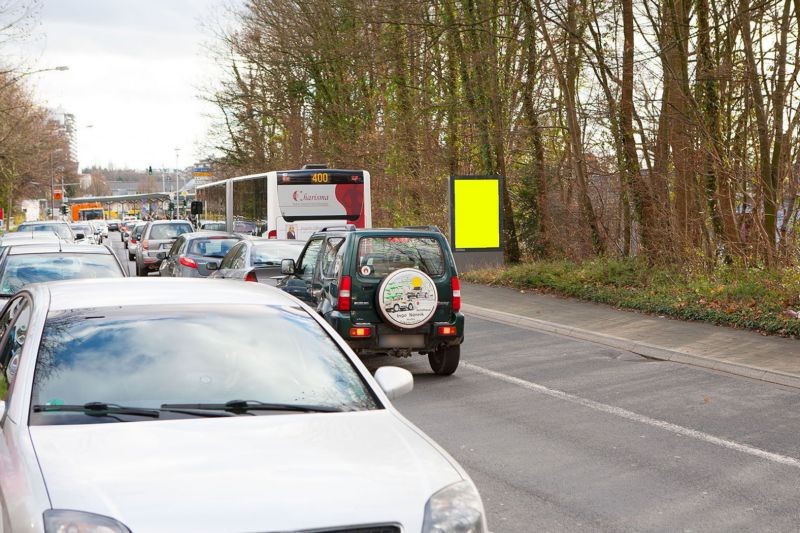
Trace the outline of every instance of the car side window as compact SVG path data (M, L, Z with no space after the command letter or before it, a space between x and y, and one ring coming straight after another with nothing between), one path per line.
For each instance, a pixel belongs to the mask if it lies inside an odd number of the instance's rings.
M327 239L322 259L321 269L324 277L329 278L335 277L337 270L337 263L341 264L341 257L338 262L336 257L339 257L339 251L345 241L345 237L332 237Z
M303 279L310 280L313 276L316 263L323 241L322 237L310 240L297 267L297 271L301 274Z
M3 375L8 389L6 400L10 399L13 390L22 351L24 345L31 316L31 308L26 298L21 298L17 305L9 306L0 321L4 329L2 338L0 342L0 363L3 369Z
M239 251L244 245L240 243L231 248L227 253L223 259L220 265L220 269L228 269L232 268L232 264Z
M173 244L168 253L168 256L173 256L179 254L180 252L181 247L185 244L186 240L182 238L178 238Z
M239 249L235 255L232 260L232 264L231 268L236 269L241 269L246 267L247 245L241 245Z

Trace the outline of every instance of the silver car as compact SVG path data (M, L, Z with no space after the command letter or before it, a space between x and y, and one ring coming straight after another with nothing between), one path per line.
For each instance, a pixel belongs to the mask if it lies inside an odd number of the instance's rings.
M128 259L133 262L136 258L136 252L138 248L141 237L141 234L147 223L145 222L137 222L132 228L128 228L126 244L126 247L128 251Z
M10 388L6 403L0 402L0 495L3 531L48 532L221 532L240 531L487 532L483 506L474 484L457 462L394 409L389 400L412 390L413 378L407 370L382 366L372 375L338 335L317 313L285 293L265 285L206 280L155 279L77 281L34 285L18 294L0 314L0 361Z
M147 223L143 230L135 256L137 276L147 276L150 272L158 270L166 252L170 249L177 237L185 233L190 233L194 230L189 222L180 220L155 220Z
M107 246L89 246L77 244L41 243L34 245L11 245L3 249L0 255L0 301L4 301L29 284L43 282L76 279L125 277L126 273L116 256Z
M223 258L227 252L244 237L238 235L214 231L199 231L180 235L166 254L159 268L159 274L163 277L205 277L209 275L208 262L215 262Z
M17 232L47 232L57 234L60 238L70 242L75 242L77 237L70 227L69 223L62 221L33 221L20 224L16 229Z

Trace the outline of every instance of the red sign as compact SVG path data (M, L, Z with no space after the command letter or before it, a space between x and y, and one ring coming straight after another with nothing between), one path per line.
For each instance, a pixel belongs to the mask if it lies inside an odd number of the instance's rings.
M4 208L2 207L0 207L0 220L4 220Z
M63 198L63 194L61 190L54 190L53 195L53 199L56 200L62 200Z

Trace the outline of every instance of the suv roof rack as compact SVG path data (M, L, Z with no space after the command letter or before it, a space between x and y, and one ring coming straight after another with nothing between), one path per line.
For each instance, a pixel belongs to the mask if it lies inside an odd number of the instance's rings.
M404 226L398 229L420 230L435 231L439 233L441 233L441 231L439 227L435 225L420 225L416 226Z
M340 226L331 226L325 227L317 231L323 232L328 231L354 231L358 228L353 224L347 224Z
M326 169L328 168L327 164L314 163L310 163L308 164L304 164L302 167L303 170L309 170Z

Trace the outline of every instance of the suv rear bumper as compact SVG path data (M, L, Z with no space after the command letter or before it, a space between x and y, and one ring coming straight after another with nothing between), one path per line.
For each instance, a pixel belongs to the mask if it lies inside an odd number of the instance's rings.
M450 321L432 321L418 328L405 330L396 329L382 323L376 323L354 322L351 318L350 314L332 310L326 317L327 321L345 340L352 349L358 353L387 353L401 351L428 353L444 347L460 345L464 339L464 316L461 312L452 314ZM368 337L351 337L350 332L351 328L367 328L369 327L372 334ZM454 335L439 335L439 328L443 326L457 328Z

